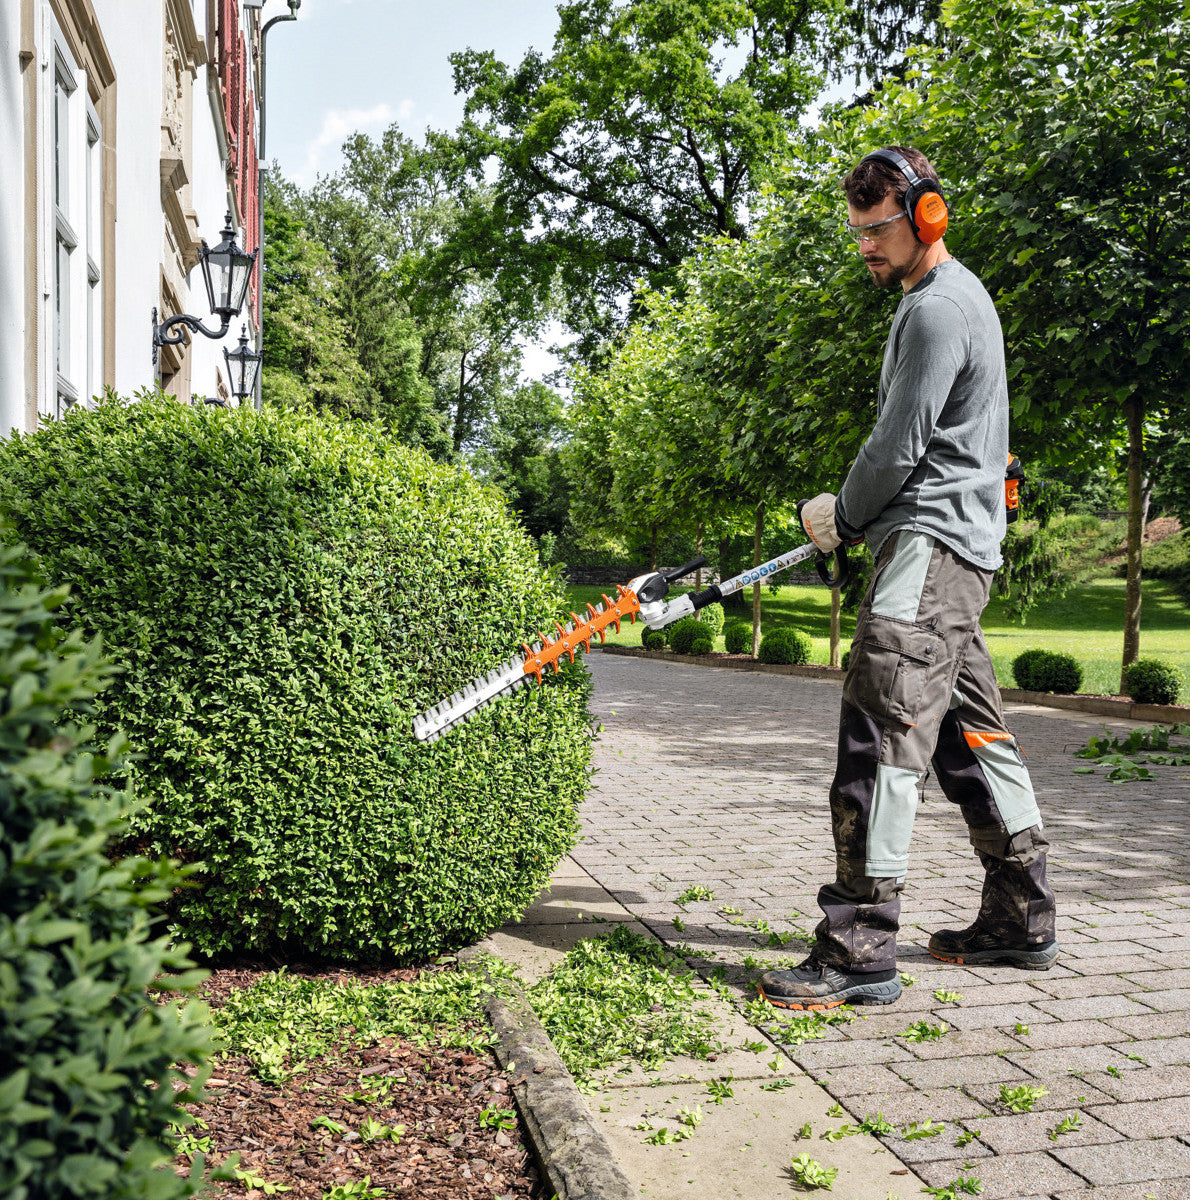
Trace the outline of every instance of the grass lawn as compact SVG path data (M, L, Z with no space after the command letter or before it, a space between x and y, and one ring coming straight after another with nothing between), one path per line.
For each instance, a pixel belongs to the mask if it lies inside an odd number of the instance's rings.
M1041 648L1069 653L1083 666L1082 692L1116 694L1119 682L1125 586L1123 579L1104 577L1071 588L1065 595L1038 603L1021 624L1006 619L1001 601L993 598L981 621L1000 683L1015 687L1010 664L1024 649ZM1162 580L1145 581L1141 626L1141 657L1161 659L1181 668L1184 678L1180 702L1190 704L1190 610ZM789 624L809 634L814 644L811 662L825 664L829 659L830 593L822 586L783 586L775 590L762 587L762 629ZM582 616L585 603L599 603L601 591L615 596L614 586L573 586L568 589L569 604ZM619 634L609 630L608 643L639 646L642 626L624 624ZM846 648L854 629L854 613L843 612L843 641ZM723 650L721 636L714 648Z

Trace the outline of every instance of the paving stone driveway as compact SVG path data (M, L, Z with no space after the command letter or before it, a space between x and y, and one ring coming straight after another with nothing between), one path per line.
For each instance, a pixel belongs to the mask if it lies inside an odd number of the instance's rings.
M1111 785L1104 774L1074 776L1073 750L1104 728L1102 720L1020 707L1009 718L1026 752L1051 842L1050 877L1058 899L1059 963L1047 973L949 966L927 957L929 930L967 925L978 908L980 883L961 817L930 781L916 821L909 881L903 900L900 969L917 980L894 1007L859 1009L866 1017L788 1053L858 1118L879 1111L899 1123L929 1119L947 1123L942 1136L887 1143L933 1187L963 1175L980 1177L985 1199L1190 1200L1190 768L1154 767L1155 781ZM594 710L604 726L596 751L594 785L583 811L584 838L573 854L578 862L663 940L704 951L703 973L719 968L747 1000L747 981L771 963L800 956L801 944L788 935L810 931L818 918L815 890L834 865L827 808L840 690L836 682L674 664L595 653L587 657L595 682ZM1011 1114L999 1099L1002 1084L1046 1087L1032 1113ZM915 1042L896 1035L921 1020L950 1027L937 1041ZM714 899L677 904L677 897L694 884L712 890ZM1054 1125L1077 1112L1082 1127L1052 1139ZM962 994L956 1003L935 999L938 988Z

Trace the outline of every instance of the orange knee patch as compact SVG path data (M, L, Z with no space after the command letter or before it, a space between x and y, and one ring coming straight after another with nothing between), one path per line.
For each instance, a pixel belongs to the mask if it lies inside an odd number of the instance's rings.
M995 741L1011 739L1012 734L1004 732L963 732L969 748L974 749L990 744Z

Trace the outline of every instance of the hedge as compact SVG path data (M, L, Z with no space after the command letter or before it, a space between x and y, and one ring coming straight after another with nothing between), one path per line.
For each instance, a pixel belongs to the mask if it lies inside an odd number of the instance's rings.
M730 654L750 653L752 646L752 623L739 620L728 620L724 626L723 635L726 652Z
M421 959L465 943L524 911L576 838L576 812L590 773L589 683L580 665L500 701L431 746L412 739L412 716L504 660L563 608L563 590L494 490L389 440L374 426L308 414L184 405L157 394L127 405L116 398L0 444L0 500L51 581L72 584L69 618L103 639L122 669L95 707L101 734L124 727L137 753L126 776L152 805L133 820L136 848L204 863L196 889L179 892L172 905L175 928L207 953L290 948L309 956Z
M1031 691L1070 694L1077 692L1082 682L1082 671L1077 661L1069 654L1038 649L1024 651L1012 662L1013 676L1019 688Z
M792 628L778 628L769 632L762 638L758 651L759 662L770 664L801 665L808 662L812 649L812 641L807 634Z
M1183 680L1181 674L1175 666L1153 659L1141 659L1128 665L1123 671L1123 685L1125 693L1136 703L1172 705L1177 703Z
M156 1198L164 1200L197 1194L197 1182L173 1174L170 1126L186 1120L179 1105L199 1099L212 1047L205 1011L191 1001L151 1002L145 988L153 980L159 990L191 991L199 974L173 975L192 966L182 946L172 951L159 932L157 906L184 876L173 863L134 857L112 862L108 853L111 840L125 830L132 802L100 779L113 764L122 739L100 750L85 725L86 707L109 677L94 641L86 645L77 632L62 638L53 615L66 591L38 589L19 551L0 546L0 944L0 1194L8 1200L60 1197ZM181 1068L187 1060L199 1069L189 1078Z

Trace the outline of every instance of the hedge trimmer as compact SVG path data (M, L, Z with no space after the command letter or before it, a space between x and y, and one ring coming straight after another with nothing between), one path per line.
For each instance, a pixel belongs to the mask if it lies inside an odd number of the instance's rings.
M848 576L845 547L835 549L836 574L832 576L827 569L828 559L812 541L720 583L666 602L670 585L707 562L701 557L669 571L647 573L617 587L614 601L604 593L600 605L588 604L585 618L572 612L566 625L555 622L556 638L540 633L536 642L521 644L521 652L413 719L413 733L418 740L432 742L500 697L509 694L533 679L542 684L544 672L550 667L559 674L563 655L572 663L579 648L589 651L593 635L604 643L608 626L619 632L623 618L635 623L638 612L649 629L659 630L748 586L765 580L787 568L814 556L820 577L829 587L840 588Z

